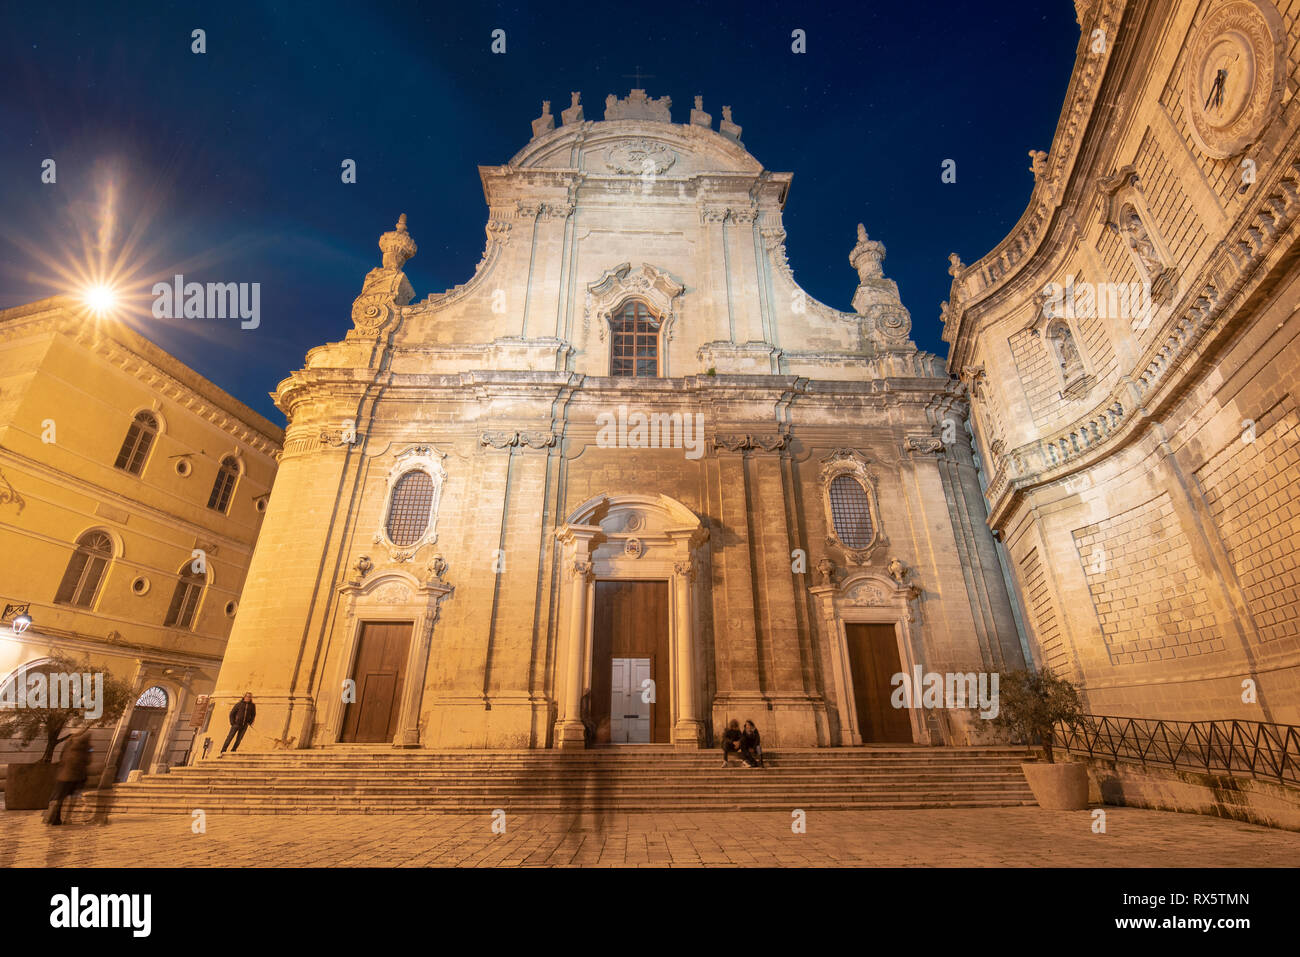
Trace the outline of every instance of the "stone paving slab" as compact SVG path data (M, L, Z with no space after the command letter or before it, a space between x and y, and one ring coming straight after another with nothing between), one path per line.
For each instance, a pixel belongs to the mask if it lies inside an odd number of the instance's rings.
M95 825L81 808L63 828L44 826L38 812L0 812L0 866L43 867L145 866L188 867L432 866L509 867L569 866L630 867L846 866L1289 867L1300 861L1300 834L1208 817L1131 808L1105 808L1106 833L1094 833L1092 812L1052 812L1033 807L1012 808L808 812L806 834L793 834L789 815L763 812L517 814L507 817L505 834L494 834L492 815L207 815L206 833L192 834L190 818L174 815L113 817L106 826Z

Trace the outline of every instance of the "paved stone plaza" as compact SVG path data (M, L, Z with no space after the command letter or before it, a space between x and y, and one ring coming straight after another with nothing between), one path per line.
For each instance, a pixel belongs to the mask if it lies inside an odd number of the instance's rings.
M188 816L121 816L106 827L90 825L80 810L63 829L43 826L38 812L0 812L0 865L34 867L139 866L191 867L310 866L899 866L1258 867L1293 866L1300 857L1300 834L1201 816L1127 808L1106 808L1106 834L1093 834L1091 812L1051 812L1025 807L991 809L811 812L805 834L793 834L788 816L764 812L571 815L541 814L507 816L505 834L493 834L491 815L275 816L210 815L205 834L192 834Z

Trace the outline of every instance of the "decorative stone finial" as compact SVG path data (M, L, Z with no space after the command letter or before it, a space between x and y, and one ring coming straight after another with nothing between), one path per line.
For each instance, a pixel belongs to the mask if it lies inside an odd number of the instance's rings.
M950 265L948 270L949 274L955 277L959 271L965 268L965 264L961 260L958 254L954 253L949 254L949 259Z
M532 121L532 130L534 139L554 129L555 125L554 118L550 111L550 101L543 101L542 108L542 115L536 119Z
M376 335L388 324L400 306L408 304L414 296L414 292L402 269L404 264L417 253L417 245L407 231L406 214L401 214L394 229L381 235L378 243L382 256L382 265L371 270L365 278L361 295L353 302L352 315L356 334L368 337Z
M742 129L732 121L731 106L722 106L722 118L719 128L719 132L723 135L739 143Z
M565 126L584 121L583 109L580 103L580 92L572 90L570 107L562 112L562 122Z
M825 586L834 584L835 565L830 559L824 557L816 565L817 571L820 577L820 585Z
M910 326L910 313L902 304L896 283L884 276L882 262L885 256L884 243L870 239L863 224L857 226L857 242L849 254L849 261L859 274L859 285L852 299L852 306L858 314L873 321L875 331L883 337L882 343L891 349L906 348Z
M379 241L382 257L383 268L400 271L408 260L414 256L418 248L408 232L405 212L399 216L394 230L382 234Z
M704 127L711 128L711 115L703 111L703 97L698 95L694 97L694 107L691 112L690 117L690 124Z
M859 273L860 282L864 283L871 279L877 279L883 277L882 261L885 256L885 246L878 241L870 240L863 224L859 223L857 227L858 242L849 254L849 262Z

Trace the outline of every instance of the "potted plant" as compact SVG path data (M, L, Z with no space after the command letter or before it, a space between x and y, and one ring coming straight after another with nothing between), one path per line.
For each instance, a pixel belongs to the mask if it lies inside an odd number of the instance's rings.
M999 690L999 712L994 724L1009 730L1031 744L1036 737L1041 743L1045 760L1021 763L1022 770L1039 806L1045 809L1060 810L1082 810L1088 805L1088 787L1087 766L1082 763L1056 763L1054 753L1054 728L1057 722L1073 723L1081 718L1082 710L1078 691L1070 682L1045 670L1038 672L1020 670L1002 675Z
M40 699L47 707L17 707L0 711L0 738L15 738L23 748L38 738L44 741L44 751L36 762L8 764L5 777L5 808L9 810L39 810L48 806L54 786L58 766L52 762L56 748L76 731L111 724L119 719L130 700L131 690L127 684L102 669L92 669L88 662L80 662L64 654L56 654L40 664L23 669L15 679L24 681L23 696L33 687L32 675L42 674L46 689L51 687L50 676L103 672L102 712L95 718L86 718L86 708L48 707L54 703L47 694Z

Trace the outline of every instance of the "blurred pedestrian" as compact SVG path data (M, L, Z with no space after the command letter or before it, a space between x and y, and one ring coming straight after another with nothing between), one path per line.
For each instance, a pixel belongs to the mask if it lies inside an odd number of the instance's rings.
M46 823L50 825L63 825L62 814L64 801L71 798L68 810L70 815L75 800L75 796L84 786L86 782L91 752L90 735L88 730L83 730L70 738L64 748L56 779L56 784L51 805L47 812Z

